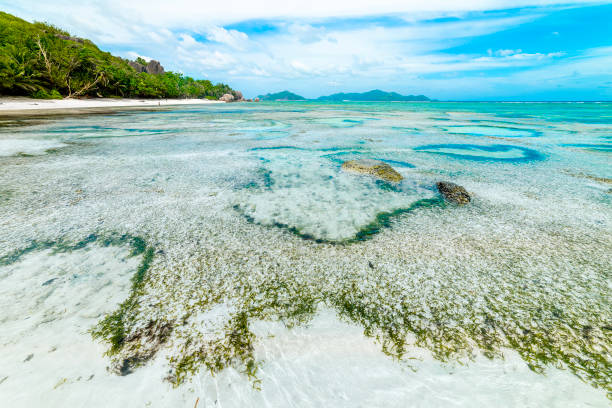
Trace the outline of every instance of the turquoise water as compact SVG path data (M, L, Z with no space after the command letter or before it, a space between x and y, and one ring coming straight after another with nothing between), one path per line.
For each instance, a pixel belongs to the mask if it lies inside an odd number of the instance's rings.
M514 357L534 378L526 384L519 368L497 374L508 390L508 407L522 402L563 406L564 391L571 388L572 403L606 406L611 384L612 159L612 103L331 103L300 102L197 106L150 112L11 120L0 123L0 286L14 313L0 323L4 345L35 333L33 328L56 320L44 317L32 327L16 324L38 308L57 308L63 301L52 293L70 293L70 284L57 279L32 291L41 298L27 311L20 310L21 297L7 283L16 269L36 280L35 257L115 247L130 249L131 237L138 237L151 252L142 262L136 282L114 280L107 285L124 285L126 302L109 304L105 310L121 322L121 340L110 357L103 357L119 327L111 324L93 344L101 344L96 356L115 368L125 363L136 376L152 364L162 367L146 378L182 385L233 369L240 373L233 381L263 388L251 397L278 401L305 392L306 383L322 393L349 386L340 376L317 382L307 359L290 361L296 383L284 384L288 372L261 349L293 347L272 339L261 324L280 324L274 335L303 330L322 316L342 322L320 331L333 341L340 339L347 323L375 345L386 374L417 358L415 373L406 374L402 398L416 398L409 391L412 378L433 378L463 363L480 387L489 375L480 358L499 364ZM403 175L403 182L395 184L341 171L343 161L364 158L385 161ZM465 186L473 198L469 205L460 207L444 202L434 186L441 179ZM474 390L467 385L429 391L429 406L442 406L448 398L466 402ZM376 406L392 397L382 382L368 382ZM104 321L99 314L79 334ZM39 368L62 368L61 362Z

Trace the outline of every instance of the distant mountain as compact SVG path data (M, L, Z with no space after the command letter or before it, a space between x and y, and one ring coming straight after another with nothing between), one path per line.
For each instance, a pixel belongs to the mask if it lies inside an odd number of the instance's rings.
M327 96L321 96L316 100L325 101L430 101L430 99L423 95L410 95L406 96L393 92L387 92L379 90L372 90L372 91L361 93L338 93Z
M285 90L285 91L274 93L269 93L265 95L259 95L259 99L263 101L288 101L305 100L305 98L301 96Z

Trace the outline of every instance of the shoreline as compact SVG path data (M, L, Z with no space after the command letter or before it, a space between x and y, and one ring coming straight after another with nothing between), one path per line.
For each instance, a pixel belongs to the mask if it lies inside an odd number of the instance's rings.
M109 98L89 99L36 99L24 97L0 97L0 117L44 116L53 115L104 113L110 113L118 111L131 110L154 110L183 105L198 105L221 104L226 103L223 101L200 99L114 99Z

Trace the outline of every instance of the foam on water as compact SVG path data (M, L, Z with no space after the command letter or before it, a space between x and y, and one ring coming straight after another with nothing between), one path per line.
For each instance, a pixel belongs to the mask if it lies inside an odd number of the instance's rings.
M0 291L7 313L0 322L0 399L14 406L116 405L193 406L198 397L202 406L249 406L391 405L409 401L426 406L574 406L578 405L607 406L610 391L612 230L609 151L566 146L600 144L612 131L609 104L317 104L308 102L291 104L242 104L184 108L172 111L62 118L20 127L0 128L0 139L51 141L69 146L44 155L10 155L0 157ZM439 130L441 117L449 127L499 122L510 128L537 129L541 136L514 135L499 143ZM389 185L368 177L341 172L339 162L355 158L384 159L406 178L400 185ZM456 181L474 196L465 208L443 204L433 185L440 180Z

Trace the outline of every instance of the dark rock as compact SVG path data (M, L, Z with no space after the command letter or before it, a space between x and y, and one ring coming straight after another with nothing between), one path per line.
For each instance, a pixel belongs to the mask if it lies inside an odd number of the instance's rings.
M112 361L109 371L119 375L124 376L132 373L134 369L142 365L153 357L167 340L173 329L173 325L170 323L150 320L146 327L136 330L124 339L122 356Z
M403 176L394 169L388 164L378 160L366 159L360 159L358 160L352 160L344 162L341 167L343 171L370 175L379 178L383 180L397 183L403 180Z
M243 101L244 99L243 95L241 91L234 91L235 102L236 101Z
M160 62L155 60L150 60L146 66L138 62L134 61L128 61L128 65L135 69L139 73L145 72L149 74L155 75L159 75L164 73L165 71L163 67Z
M42 283L42 286L46 286L54 282L57 278L53 278L51 279L50 279Z
M446 182L443 181L435 183L439 191L446 200L454 203L463 205L468 203L471 201L471 197L467 191L463 187L451 182Z
M133 61L128 61L128 65L135 69L137 72L142 73L140 72L145 72L145 66L137 62Z
M112 370L113 373L123 376L125 376L133 372L131 366L133 362L130 358L126 358L117 363L118 364L113 365Z
M159 61L154 60L150 60L145 68L146 72L153 75L159 75L164 74L165 71L163 67Z
M65 40L76 42L83 44L84 42L85 41L81 38L76 37L72 37L64 35L59 34L55 34L55 37Z

